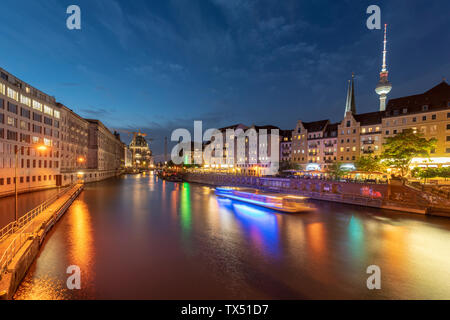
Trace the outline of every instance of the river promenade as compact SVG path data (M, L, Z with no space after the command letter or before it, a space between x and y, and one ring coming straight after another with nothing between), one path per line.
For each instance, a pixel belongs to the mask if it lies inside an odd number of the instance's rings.
M384 184L337 181L313 179L279 178L232 175L224 174L201 173L186 173L183 177L185 181L190 182L219 186L251 187L274 192L280 192L306 196L316 200L330 201L399 211L421 214L428 214L446 217L450 217L450 211L447 210L450 206L450 201L425 192L422 192L396 181L392 181Z
M0 300L5 299L11 299L30 266L39 252L40 247L47 233L60 218L84 188L82 184L78 184L65 189L60 193L49 199L44 203L20 218L17 223L12 223L1 230L0 237Z

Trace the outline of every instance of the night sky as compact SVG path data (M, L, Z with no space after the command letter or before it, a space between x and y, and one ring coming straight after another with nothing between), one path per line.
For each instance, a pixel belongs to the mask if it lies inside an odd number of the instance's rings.
M227 126L236 123L279 126L283 129L293 129L298 119L310 121L328 118L333 121L341 120L344 110L347 81L355 72L356 105L359 112L378 111L378 96L373 92L380 76L383 30L367 30L366 25L366 8L373 3L381 7L382 23L388 23L388 71L393 88L388 98L420 93L450 77L450 1L334 1L311 0L307 1L195 0L133 1L103 0L70 1L54 0L2 0L0 27L0 66L30 84L47 93L85 117L101 119L111 130L121 128L131 131L142 129L155 139L152 148L157 155L163 152L163 136L180 127L192 129L194 120L204 120L204 128ZM72 4L80 5L82 12L82 30L66 29L66 7ZM122 132L122 139L128 143L129 137Z

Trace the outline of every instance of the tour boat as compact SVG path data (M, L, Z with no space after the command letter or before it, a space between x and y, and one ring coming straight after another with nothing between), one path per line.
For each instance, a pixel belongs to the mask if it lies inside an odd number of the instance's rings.
M316 209L305 202L308 198L299 196L268 193L263 192L257 189L246 188L218 187L216 187L216 195L222 197L247 203L287 213L293 213L310 211L314 211Z

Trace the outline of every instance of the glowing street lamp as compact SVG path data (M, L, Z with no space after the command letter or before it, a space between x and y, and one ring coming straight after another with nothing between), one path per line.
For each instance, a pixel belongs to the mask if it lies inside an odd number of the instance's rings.
M18 218L18 191L17 187L18 183L17 170L19 159L19 150L23 150L24 146L20 147L16 145L14 149L15 151L15 164L14 168L15 176L14 180L15 186L15 222L17 222ZM37 151L44 152L51 148L44 144L40 144L38 145L34 145L34 147Z

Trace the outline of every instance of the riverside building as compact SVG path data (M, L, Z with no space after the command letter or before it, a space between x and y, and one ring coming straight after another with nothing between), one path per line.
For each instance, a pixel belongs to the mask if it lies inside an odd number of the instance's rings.
M86 181L94 181L104 179L120 173L124 163L124 151L125 145L98 120L88 120L84 119L62 104L56 102L55 98L35 88L6 71L0 67L0 197L14 193L16 180L18 192L25 192L67 185L81 180Z

